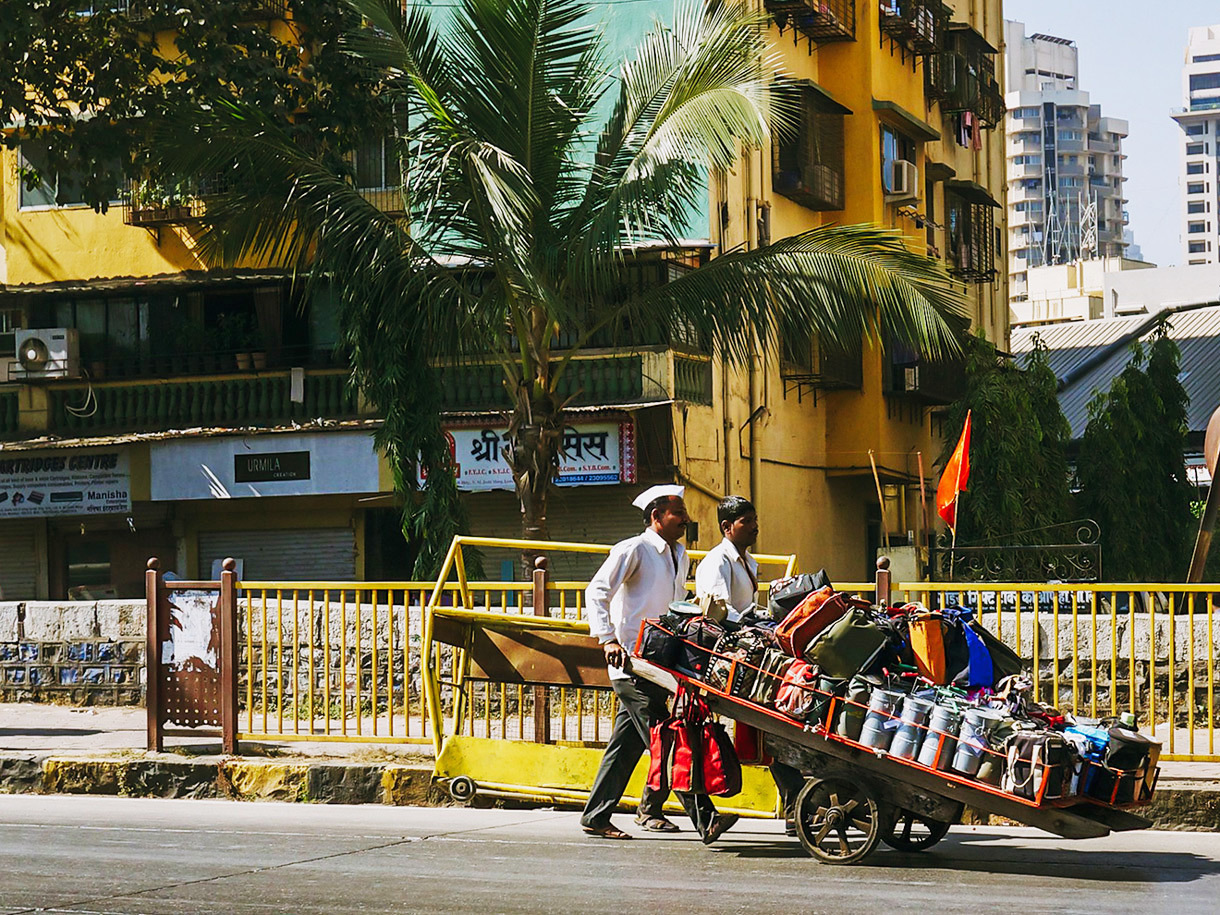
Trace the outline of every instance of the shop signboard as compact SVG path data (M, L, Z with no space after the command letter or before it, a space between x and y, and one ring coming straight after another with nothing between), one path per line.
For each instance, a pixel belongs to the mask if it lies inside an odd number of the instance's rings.
M129 458L125 448L98 450L68 450L48 452L7 452L0 455L0 519L118 513L129 513L131 509L131 492Z
M331 433L283 434L252 436L222 436L152 443L150 450L150 487L152 501L166 501L379 492L379 463L372 436L366 432L337 432Z
M608 485L636 482L634 426L630 420L572 424L565 427L557 482L559 486ZM458 489L466 491L514 490L511 469L503 453L507 438L507 424L482 424L447 428L445 432L456 468Z

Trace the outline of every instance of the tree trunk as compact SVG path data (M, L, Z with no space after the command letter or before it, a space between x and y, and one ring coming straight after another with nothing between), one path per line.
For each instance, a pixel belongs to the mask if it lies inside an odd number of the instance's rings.
M511 467L522 513L522 538L528 540L549 540L547 512L549 490L557 474L564 425L563 414L556 396L547 390L537 394L535 385L527 381L515 392L513 417L509 429L505 455ZM522 556L522 580L528 580L532 575L538 551L526 549Z

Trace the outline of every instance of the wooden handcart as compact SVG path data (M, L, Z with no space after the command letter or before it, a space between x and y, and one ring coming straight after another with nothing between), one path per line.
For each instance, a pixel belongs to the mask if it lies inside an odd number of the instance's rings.
M701 681L644 661L634 660L633 672L673 690L678 683L699 694L715 713L759 730L766 750L774 759L800 770L806 781L796 800L794 815L799 840L809 855L828 864L853 864L865 859L882 843L901 851L920 851L933 847L960 821L965 806L1074 840L1102 837L1112 832L1147 828L1151 822L1128 809L1149 802L1157 771L1133 773L1145 786L1140 799L1129 804L1117 805L1082 796L1027 799L951 771L926 767L917 762L885 754L842 736L802 724L778 712L718 690ZM834 721L835 711L832 705L826 720ZM831 703L846 701L836 696Z

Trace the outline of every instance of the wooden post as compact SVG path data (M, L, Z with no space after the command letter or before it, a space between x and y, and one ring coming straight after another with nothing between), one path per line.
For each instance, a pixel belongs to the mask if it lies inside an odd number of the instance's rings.
M222 564L219 610L220 620L222 749L225 754L238 755L237 731L238 727L238 666L237 661L238 635L236 599L236 561L232 558L225 558Z
M147 734L147 750L160 753L164 747L162 728L161 689L162 681L160 645L162 596L162 583L159 568L159 561L155 556L147 560L145 580L146 588L147 619L146 624L145 691Z
M890 560L886 555L876 559L876 578L875 603L879 606L889 606L891 599L891 583Z
M542 744L550 743L550 714L549 691L546 686L535 686L534 691L534 742ZM547 591L548 569L548 561L546 556L539 556L534 559L533 582L533 603L534 615L538 617L547 617L548 603Z

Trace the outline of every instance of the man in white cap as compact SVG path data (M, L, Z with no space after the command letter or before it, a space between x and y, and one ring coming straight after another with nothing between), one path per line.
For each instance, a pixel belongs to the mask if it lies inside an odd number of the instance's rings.
M631 835L614 827L610 819L638 762L649 745L650 726L668 715L666 690L631 673L629 648L634 647L644 619L662 616L671 602L684 598L690 559L680 541L688 520L684 500L684 487L669 484L650 487L632 502L643 511L646 528L641 534L618 543L585 589L591 634L602 642L612 686L619 701L617 717L580 821L585 833L609 839L630 839ZM710 844L736 822L737 816L717 815L708 796L679 793L679 799L706 844ZM664 794L643 787L636 823L649 831L674 832L679 829L663 815Z

